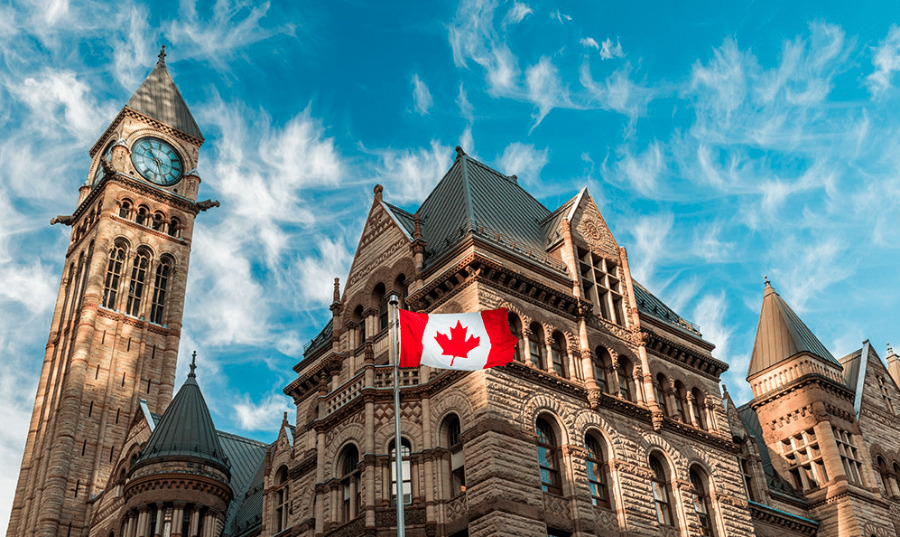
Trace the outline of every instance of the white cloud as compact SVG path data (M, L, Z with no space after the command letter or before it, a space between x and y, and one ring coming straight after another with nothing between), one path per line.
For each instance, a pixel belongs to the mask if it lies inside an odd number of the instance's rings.
M290 399L282 395L272 394L258 402L253 402L248 395L243 396L239 402L233 405L235 416L240 427L247 431L276 431L284 418L284 412L288 412L288 416L292 416L295 411L290 404Z
M654 97L654 90L635 83L631 78L631 65L626 65L616 70L601 82L596 82L591 74L589 61L584 61L581 66L579 81L588 92L587 99L589 104L627 116L630 120L625 134L631 134L637 119L645 114L647 107Z
M608 38L603 41L601 50L600 51L600 55L602 59L607 60L617 58L624 58L624 53L618 38L614 46L610 38Z
M528 68L526 72L526 80L529 100L538 108L532 131L555 106L570 104L567 93L563 87L558 70L546 55L536 64Z
M489 92L495 96L504 95L515 89L515 85L519 72L516 58L494 28L493 23L494 12L497 6L495 0L463 0L459 5L456 15L448 28L449 39L453 53L454 63L459 67L467 67L467 60L471 59L485 69Z
M600 46L594 38L590 37L580 39L580 44L586 48L590 47L599 50Z
M720 360L730 361L729 346L733 333L733 329L725 325L724 320L727 316L727 297L723 290L714 294L706 294L700 298L693 312L693 320L698 326L704 338L708 341L715 342L716 347L715 354Z
M532 9L524 3L518 2L514 2L513 6L512 6L504 17L502 24L505 26L517 24L523 20L528 15L532 13Z
M426 84L419 78L418 74L414 74L412 81L414 102L416 111L421 115L427 115L433 105L433 101L432 96Z
M900 27L892 23L886 37L880 42L878 47L874 47L872 62L875 69L866 79L870 92L875 96L879 96L888 90L891 86L891 80L894 72L900 71Z
M637 279L651 289L657 287L655 277L657 268L661 265L661 258L672 251L668 238L674 223L674 216L670 213L664 212L653 215L638 217L629 231L632 238L629 242L629 266Z
M134 91L143 78L148 74L149 63L159 46L164 43L158 43L159 37L158 30L149 26L149 14L144 6L132 4L122 11L118 16L120 28L128 28L127 35L114 34L112 38L114 75L124 89Z
M457 106L459 107L460 113L470 124L474 121L474 109L472 105L468 100L466 92L462 83L460 83L458 95L456 101Z
M402 203L412 201L422 201L449 168L453 151L451 147L442 145L438 140L432 140L428 148L396 150L388 149L373 151L380 159L373 171L374 175L385 188L385 197L395 203Z
M665 168L661 146L658 141L653 141L643 153L634 154L626 148L617 166L617 175L626 181L635 189L646 197L655 198L657 191L658 182Z
M536 150L533 144L524 144L515 142L508 145L499 159L497 169L507 175L516 175L531 188L538 187L541 170L549 161L549 149Z
M346 242L328 237L319 237L315 244L303 249L302 257L295 263L296 270L291 271L289 280L300 286L295 296L300 297L300 302L297 306L304 309L327 306L333 302L333 286L330 285L335 277L342 277L349 273L351 263L353 259L353 251L347 246Z
M554 13L551 13L551 18L561 23L565 23L573 20L572 16L561 12L558 8Z
M474 141L472 133L472 128L470 124L464 130L460 137L459 144L467 154L474 154L475 149L474 145Z

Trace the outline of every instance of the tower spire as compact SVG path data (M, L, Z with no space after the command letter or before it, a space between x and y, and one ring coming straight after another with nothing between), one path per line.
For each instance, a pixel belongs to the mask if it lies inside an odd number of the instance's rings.
M165 51L165 45L162 45L161 50L158 56L158 60L157 65L165 67L165 58L167 55Z
M195 374L196 366L196 359L197 353L195 349L192 354L192 360L190 366L190 371L188 375L189 378L196 378L196 372Z

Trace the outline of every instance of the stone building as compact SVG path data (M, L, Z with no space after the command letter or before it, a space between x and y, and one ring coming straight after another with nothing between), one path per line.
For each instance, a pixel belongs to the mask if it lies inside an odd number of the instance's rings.
M216 430L193 371L172 399L193 218L216 202L196 202L200 180L194 169L203 137L166 68L163 53L152 72L91 150L92 164L73 215L55 218L73 229L7 535L127 537L395 536L395 504L404 502L408 536L759 536L883 537L900 534L900 388L900 359L890 350L886 366L869 344L837 360L766 281L749 377L755 399L739 408L718 385L727 366L697 329L632 278L626 249L618 244L586 188L558 208L546 208L516 181L458 150L454 164L421 205L410 212L392 204L378 185L346 284L335 281L331 317L294 367L297 377L283 390L296 403L295 427L286 418L270 445ZM402 443L394 446L393 368L388 362L388 296L397 292L405 309L440 313L507 307L510 327L520 338L515 362L503 367L470 373L421 368L400 370ZM393 456L399 446L405 482L394 482Z

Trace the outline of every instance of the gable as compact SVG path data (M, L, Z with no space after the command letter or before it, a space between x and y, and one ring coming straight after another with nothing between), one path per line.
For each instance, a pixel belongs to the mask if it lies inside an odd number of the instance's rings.
M617 260L619 256L619 247L604 219L589 193L585 189L584 194L571 211L569 220L573 238L577 242L585 244L593 251Z
M369 276L380 267L391 264L395 259L412 256L409 248L412 238L397 218L380 199L380 193L377 193L362 233L354 258L343 294L342 301L362 290L366 284Z

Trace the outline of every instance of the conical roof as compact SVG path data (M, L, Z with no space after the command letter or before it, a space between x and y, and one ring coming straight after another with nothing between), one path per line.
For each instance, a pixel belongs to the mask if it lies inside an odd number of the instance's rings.
M203 140L203 136L198 126L181 95L166 67L165 60L165 47L163 47L156 66L127 103L126 107L157 120L198 139Z
M155 460L184 457L191 460L200 459L219 467L229 475L229 464L218 438L212 419L196 379L192 361L190 374L168 407L151 435L136 464L141 466Z
M839 363L771 285L769 281L766 281L764 295L755 342L748 372L748 378L799 353L809 353L840 368Z

